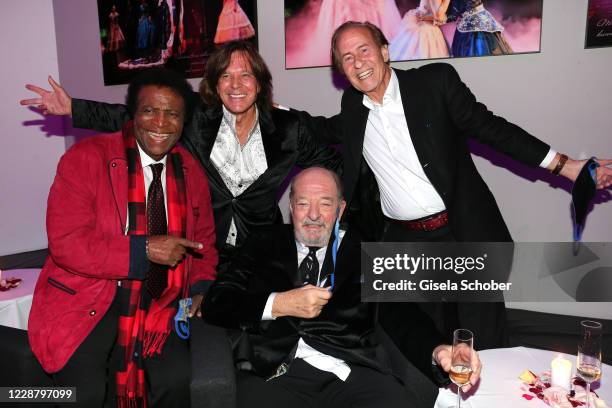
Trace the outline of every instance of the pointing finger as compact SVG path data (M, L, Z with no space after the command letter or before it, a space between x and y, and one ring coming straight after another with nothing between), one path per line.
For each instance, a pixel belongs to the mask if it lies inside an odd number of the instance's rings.
M202 249L204 245L198 242L191 241L186 239L181 238L178 240L178 244L182 245L183 247L195 249Z

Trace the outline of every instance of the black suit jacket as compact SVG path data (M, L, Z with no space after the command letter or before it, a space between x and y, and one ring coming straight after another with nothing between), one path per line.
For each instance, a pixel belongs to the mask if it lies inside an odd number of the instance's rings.
M216 225L217 247L222 248L226 240L232 218L234 218L238 232L237 245L241 244L251 229L260 226L283 222L277 203L277 194L283 182L295 165L302 167L321 166L336 170L341 166L341 156L335 149L317 144L316 140L306 122L294 113L279 109L273 109L269 112L259 110L259 120L268 168L250 187L237 197L234 198L210 160L210 156L222 119L222 107L211 107L201 104L196 107L192 119L185 125L181 142L202 164L208 177ZM76 99L72 99L73 126L108 132L119 130L124 123L131 118L125 105L112 104Z
M445 203L454 237L459 241L485 242L510 241L511 237L493 196L474 166L468 147L468 138L472 137L527 165L537 166L548 152L549 146L515 125L492 113L483 104L478 102L450 64L436 63L405 71L394 70L398 78L403 107L413 145L425 173ZM359 227L367 240L379 240L382 234L383 216L380 206L378 184L362 156L363 143L369 110L362 104L363 94L351 87L343 94L340 114L329 119L321 118L309 118L311 124L316 130L317 135L328 143L341 143L345 144L343 182L349 210L344 214ZM361 215L355 218L355 211Z
M300 338L315 349L353 364L365 366L387 373L391 372L387 354L375 332L374 312L376 303L361 303L360 262L360 237L350 231L346 233L339 248L337 259L335 285L331 299L316 319L304 319L293 317L283 317L268 321L261 320L266 301L272 292L282 292L301 286L298 277L297 251L292 225L267 226L255 231L233 259L228 269L218 274L205 299L204 318L214 324L230 328L242 328L247 335L249 359L258 375L268 377L274 373L280 364L290 362ZM418 355L418 363L425 361L419 368L432 378L431 353L435 346L441 343L440 338L432 325L426 325L415 332L413 340L423 346L413 349L421 353L424 349L424 356ZM332 269L331 251L329 247L322 269L322 277ZM415 307L415 313L422 313Z

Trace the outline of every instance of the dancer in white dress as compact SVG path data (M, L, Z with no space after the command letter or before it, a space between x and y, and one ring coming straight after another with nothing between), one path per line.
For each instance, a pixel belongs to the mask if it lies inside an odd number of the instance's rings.
M446 12L449 6L450 0L421 0L419 7L408 11L404 16L401 23L401 28L391 42L389 48L391 61L439 58L449 57L449 51L447 43L439 26L446 22Z
M224 0L223 8L219 17L218 24L214 41L215 44L220 44L235 40L244 40L255 36L255 31L250 21L245 13L238 3L238 0Z

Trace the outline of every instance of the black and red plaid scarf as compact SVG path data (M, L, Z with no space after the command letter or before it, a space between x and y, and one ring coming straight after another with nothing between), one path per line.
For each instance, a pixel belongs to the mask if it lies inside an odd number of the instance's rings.
M179 295L186 295L187 285L185 263L179 263L177 267L168 269L168 285L158 300L151 299L144 288L143 281L137 280L124 280L119 288L120 308L117 343L118 351L122 357L116 374L117 402L118 407L146 407L146 392L143 360L155 354L160 354L163 346L173 327L172 323L176 310L175 301ZM144 176L133 128L133 122L129 122L123 129L123 137L128 167L128 193L129 235L147 235L147 225ZM166 165L166 197L168 220L168 235L185 237L186 225L186 191L181 158L175 146L168 154Z

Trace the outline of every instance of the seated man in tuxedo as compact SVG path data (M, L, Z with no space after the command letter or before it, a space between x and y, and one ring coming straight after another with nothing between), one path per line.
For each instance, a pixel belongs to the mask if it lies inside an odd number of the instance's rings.
M384 399L384 407L432 407L437 393L436 386L413 367L404 386L390 369L385 351L380 345L374 327L374 304L360 302L360 239L353 232L338 230L336 222L341 216L345 206L338 177L330 170L314 167L303 171L293 179L290 192L290 208L293 225L268 226L255 231L235 257L226 271L220 271L205 300L205 319L214 324L244 329L239 345L253 369L248 372L239 371L237 377L238 407L249 406L256 400L260 406L290 406L379 407ZM418 338L430 345L425 357L440 364L445 371L450 370L450 347L446 345L435 346L436 336L431 336L420 326ZM476 356L471 384L479 380L480 364Z

